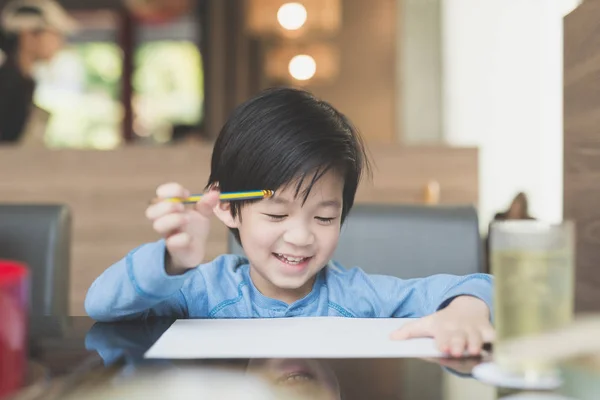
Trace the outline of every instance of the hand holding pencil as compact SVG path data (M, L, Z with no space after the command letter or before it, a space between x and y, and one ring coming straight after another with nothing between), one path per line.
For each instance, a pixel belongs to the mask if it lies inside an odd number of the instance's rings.
M202 196L191 208L187 208L182 201L173 201L173 199L186 199L190 197L190 192L178 183L168 183L158 187L155 200L146 210L146 217L153 223L153 229L165 239L167 251L165 258L165 268L168 274L173 275L181 274L188 269L194 268L203 262L206 254L206 245L210 228L210 219L213 214L214 207L218 205L220 193L216 190L212 190Z

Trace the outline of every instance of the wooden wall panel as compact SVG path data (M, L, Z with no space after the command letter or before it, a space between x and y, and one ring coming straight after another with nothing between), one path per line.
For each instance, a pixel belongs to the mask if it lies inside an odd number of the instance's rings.
M577 226L576 299L576 311L600 311L600 130L600 20L600 1L592 1L588 0L564 19L564 217L575 221Z
M56 202L68 204L72 208L74 224L71 273L71 314L76 315L84 314L83 303L88 287L101 272L126 254L130 250L142 243L158 239L144 216L144 211L157 186L167 181L177 181L193 190L202 190L208 178L211 148L204 146L155 148L129 147L113 151L57 151L11 148L0 148L0 202ZM371 146L370 150L374 163L374 176L372 182L366 182L360 187L356 202L385 203L417 203L423 200L424 186L433 178L441 184L441 202L449 204L477 203L478 183L478 157L476 149L424 148L404 148L389 146ZM226 252L227 230L221 223L214 223L210 237L209 258Z

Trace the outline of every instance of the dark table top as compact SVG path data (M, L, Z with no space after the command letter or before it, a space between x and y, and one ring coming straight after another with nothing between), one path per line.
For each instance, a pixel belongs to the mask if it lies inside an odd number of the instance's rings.
M146 360L142 356L175 320L169 319L152 319L143 321L110 323L97 323L86 317L38 317L33 320L30 329L30 368L27 385L15 398L22 399L47 399L80 398L83 392L88 399L99 390L132 390L133 383L138 383L137 388L156 386L157 390L166 390L167 382L182 382L165 373L179 371L181 376L195 376L191 381L196 384L204 379L213 384L225 382L227 388L245 388L256 381L264 382L282 392L291 393L280 398L403 399L447 399L497 399L519 391L491 387L472 378L470 374L473 367L486 360L481 358L428 360L414 358L358 359L250 360L246 359L224 360ZM99 398L112 398L114 394ZM245 389L247 395L251 390Z

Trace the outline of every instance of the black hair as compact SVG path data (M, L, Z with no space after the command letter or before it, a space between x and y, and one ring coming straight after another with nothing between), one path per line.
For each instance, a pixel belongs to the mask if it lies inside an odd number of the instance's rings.
M295 196L302 195L305 202L315 183L328 171L334 170L342 175L344 180L342 212L341 219L342 223L352 208L357 188L365 169L370 172L369 162L363 142L358 131L344 115L328 103L315 97L307 91L284 87L265 90L237 107L224 125L215 143L212 156L211 173L207 187L215 185L223 192L270 189L276 191L296 181ZM231 212L233 217L239 216L240 208L251 201L231 202ZM238 229L231 229L237 240L241 245ZM306 187L301 194L302 187Z

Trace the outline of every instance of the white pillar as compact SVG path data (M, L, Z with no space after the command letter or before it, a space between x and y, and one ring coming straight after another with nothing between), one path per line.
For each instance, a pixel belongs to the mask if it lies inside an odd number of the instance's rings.
M563 128L562 123L562 19L565 12L576 6L578 0L444 0L442 4L444 137L449 144L460 146L478 146L480 150L480 185L479 212L482 226L486 226L495 212L506 209L513 196L520 191L526 192L530 200L530 211L535 217L554 222L562 219Z
M441 6L442 0L397 0L397 76L396 83L397 87L396 122L399 141L405 145L417 145L443 142L442 111L442 78L441 47L442 43Z

